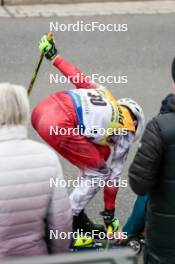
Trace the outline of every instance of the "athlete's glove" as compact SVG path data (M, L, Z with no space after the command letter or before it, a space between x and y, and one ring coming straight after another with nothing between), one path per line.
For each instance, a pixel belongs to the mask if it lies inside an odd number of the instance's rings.
M49 41L48 36L46 33L41 39L39 43L39 49L41 53L45 52L45 57L49 60L53 60L58 54L58 52L55 46L55 42L53 38L50 40Z

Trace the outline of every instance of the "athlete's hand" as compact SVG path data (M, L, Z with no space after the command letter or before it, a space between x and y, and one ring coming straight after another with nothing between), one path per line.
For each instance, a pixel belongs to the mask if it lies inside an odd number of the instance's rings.
M45 57L49 60L53 60L58 54L58 52L55 46L55 42L53 38L49 39L49 37L46 33L41 39L39 43L39 49L41 53L45 52Z

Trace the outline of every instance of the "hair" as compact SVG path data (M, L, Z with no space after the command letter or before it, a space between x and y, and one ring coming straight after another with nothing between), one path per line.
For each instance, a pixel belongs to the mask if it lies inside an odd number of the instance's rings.
M172 63L171 72L173 81L175 82L175 58L174 58Z
M15 85L8 83L0 83L0 126L7 125L25 125L29 122L30 114L30 109L29 102L26 89L23 86Z

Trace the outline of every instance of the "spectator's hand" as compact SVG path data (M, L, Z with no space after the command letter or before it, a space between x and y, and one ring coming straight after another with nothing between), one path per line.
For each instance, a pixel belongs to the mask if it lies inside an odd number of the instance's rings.
M114 239L116 244L121 245L125 244L127 239L127 238L124 234L121 228L116 232L115 233Z

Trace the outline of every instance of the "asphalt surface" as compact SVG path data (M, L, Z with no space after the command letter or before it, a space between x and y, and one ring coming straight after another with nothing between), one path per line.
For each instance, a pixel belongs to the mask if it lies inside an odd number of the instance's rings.
M128 83L120 85L112 84L108 85L117 98L124 97L132 97L142 105L145 112L146 122L158 112L162 98L171 91L171 84L170 67L172 59L175 54L175 39L174 30L175 18L174 14L166 15L135 15L113 16L82 17L42 18L18 19L12 18L0 19L0 81L28 85L38 55L38 41L44 32L49 31L49 21L58 21L61 23L71 23L81 19L85 22L98 21L102 23L121 23L128 24L128 31L120 33L114 32L56 32L55 36L58 48L63 56L77 65L85 72L89 74L96 73L107 76L119 74L128 76ZM57 70L45 60L43 64L30 99L32 109L44 98L53 92L71 87L71 85L53 84L49 85L49 73L57 73ZM132 208L135 196L129 187L120 189L117 201L117 215L123 224L124 223ZM90 216L99 223L102 220L98 213L103 209L102 196L100 192L92 201L89 205L87 210ZM64 175L68 178L75 178L78 174L78 170L65 160L60 158L64 171ZM128 167L134 156L137 146L136 144L131 151L122 176L123 178L127 178L127 173ZM29 136L33 139L40 140L31 127Z

